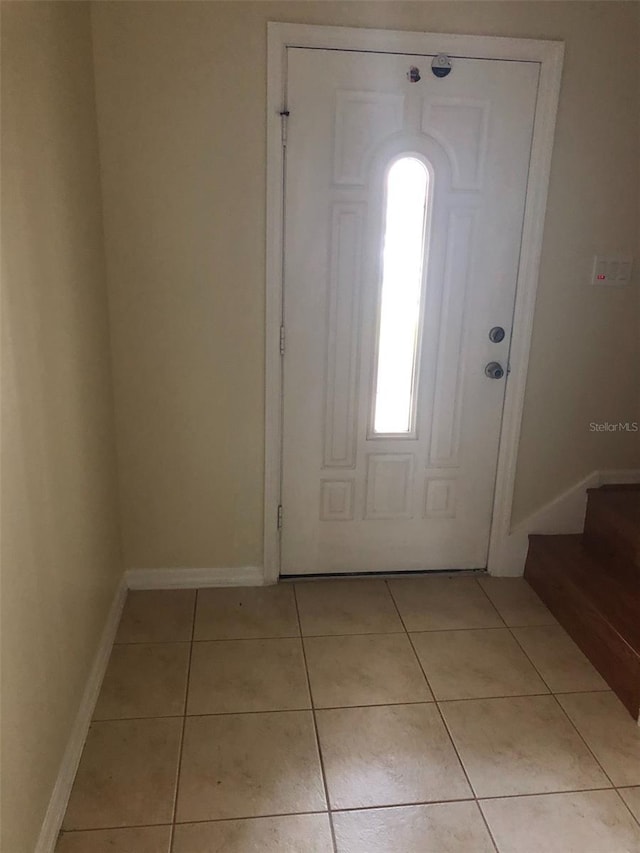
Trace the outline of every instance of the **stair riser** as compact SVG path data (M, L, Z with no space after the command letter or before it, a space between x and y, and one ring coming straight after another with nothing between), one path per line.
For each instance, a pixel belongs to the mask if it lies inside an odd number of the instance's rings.
M584 535L584 542L596 552L605 557L613 557L624 569L634 567L640 571L640 527L618 512L609 502L607 493L591 492L589 496L585 520Z
M625 705L635 719L639 718L640 704L640 655L617 632L579 588L567 582L558 564L539 552L532 542L525 569L525 578Z

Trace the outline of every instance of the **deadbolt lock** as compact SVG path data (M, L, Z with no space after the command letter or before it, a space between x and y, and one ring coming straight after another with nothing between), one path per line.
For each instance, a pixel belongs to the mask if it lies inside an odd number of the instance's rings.
M489 378L494 379L501 379L504 375L504 370L502 366L497 362L489 362L485 368L485 373Z
M489 332L489 338L491 342L498 343L502 341L505 336L505 329L499 326L494 326Z

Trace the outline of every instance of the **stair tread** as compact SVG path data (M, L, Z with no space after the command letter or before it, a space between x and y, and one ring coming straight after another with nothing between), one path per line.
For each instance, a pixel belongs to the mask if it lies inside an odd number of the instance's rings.
M608 497L616 495L624 496L626 500L640 501L640 484L607 484L597 487L588 488L586 492L590 495L605 495Z
M558 563L558 573L565 583L574 585L583 594L588 596L593 606L597 608L629 645L640 653L640 575L636 572L622 573L615 563L592 553L583 543L582 536L578 535L535 535L530 537L532 548L543 551L547 557Z

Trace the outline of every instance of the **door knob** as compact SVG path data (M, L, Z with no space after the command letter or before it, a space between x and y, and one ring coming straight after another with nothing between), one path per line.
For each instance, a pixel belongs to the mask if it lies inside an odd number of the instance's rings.
M485 368L485 373L489 378L496 379L501 379L504 375L504 369L499 363L494 361L487 364Z

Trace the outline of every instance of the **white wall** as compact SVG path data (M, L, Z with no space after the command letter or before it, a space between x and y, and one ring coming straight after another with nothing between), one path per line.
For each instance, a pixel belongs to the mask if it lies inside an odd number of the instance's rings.
M266 22L271 20L565 39L566 57L513 514L517 522L594 469L638 466L637 436L590 433L591 420L633 420L638 418L638 286L607 292L586 286L593 251L638 247L638 5L629 3L429 2L180 3L95 3L93 13L99 134L102 160L125 556L128 567L260 565L262 549Z
M0 846L4 853L32 853L113 595L122 571L116 503L115 450L89 11L87 3L2 3L2 614L2 826Z
M638 119L639 5L632 3L463 2L256 2L99 2L89 8L84 2L2 3L3 352L2 491L2 699L3 799L2 850L31 853L122 564L119 546L106 280L108 276L125 564L134 567L260 565L262 542L266 24L267 20L565 39L567 48L513 517L518 521L593 470L639 466L638 436L589 433L589 421L638 419L638 284L615 292L585 286L592 251L634 247L638 254ZM102 178L108 264L105 277L100 174ZM96 130L97 101L101 171Z

